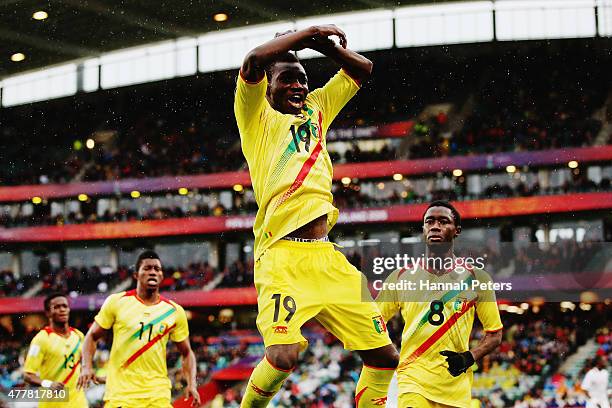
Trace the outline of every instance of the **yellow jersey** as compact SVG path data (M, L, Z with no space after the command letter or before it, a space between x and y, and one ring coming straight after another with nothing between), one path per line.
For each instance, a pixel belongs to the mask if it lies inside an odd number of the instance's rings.
M68 402L40 402L38 407L55 407L60 405L72 408L79 408L88 406L83 390L77 391L76 387L78 378L80 374L81 352L84 334L71 326L66 336L57 333L50 327L45 327L32 339L25 362L24 372L36 374L43 380L47 380L63 383L68 395Z
M376 299L385 322L400 311L404 324L399 364L397 374L400 394L407 393L417 393L431 401L455 407L471 408L471 391L473 376L473 368L455 378L449 374L445 357L438 354L445 349L461 353L469 350L469 340L476 313L485 331L494 332L503 329L497 305L494 291L480 285L492 280L484 270L468 268L463 272L449 271L441 276L431 273L418 266L412 274L412 269L400 269L391 274L385 283L400 283L400 290L385 288Z
M145 305L134 290L109 295L99 312L95 317L95 321L104 329L113 331L113 340L107 368L107 379L104 400L116 403L147 399L151 400L164 398L170 401L171 395L171 383L168 377L166 359L166 345L169 338L175 342L180 342L188 338L189 333L186 315L182 307L160 295L160 302L153 305Z
M280 113L271 107L266 98L268 83L266 75L258 83L249 83L239 75L236 88L234 109L242 145L242 150L248 164L258 211L254 222L255 248L255 260L259 259L263 252L279 239L320 216L327 215L329 230L337 222L338 211L334 206L331 192L333 171L325 140L327 129L342 108L359 90L359 86L344 70L340 71L323 86L309 93L301 114L297 115Z

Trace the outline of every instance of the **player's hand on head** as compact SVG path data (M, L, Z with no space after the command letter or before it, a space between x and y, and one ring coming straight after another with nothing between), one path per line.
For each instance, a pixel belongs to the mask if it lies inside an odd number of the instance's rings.
M327 50L333 49L337 44L331 39L327 37L311 37L303 42L304 48L308 48L323 53Z
M341 29L336 26L332 24L326 25L319 25L313 27L315 32L314 39L316 40L323 39L327 39L331 40L329 37L335 36L338 37L340 44L343 48L347 48L347 40L346 35Z
M275 38L288 34L293 33L297 30L289 29L291 30L289 30L282 32L278 32L275 34Z
M191 404L192 407L199 407L201 404L201 400L198 392L196 387L194 386L189 386L186 388L185 395L185 400L187 400L191 397L193 397Z

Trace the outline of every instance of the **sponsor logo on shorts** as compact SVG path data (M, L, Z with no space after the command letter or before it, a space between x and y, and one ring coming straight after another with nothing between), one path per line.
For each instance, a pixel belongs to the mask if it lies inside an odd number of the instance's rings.
M288 327L286 326L273 326L274 332L276 334L287 334L288 332Z
M386 324L385 324L384 320L381 315L377 315L379 316L375 316L372 318L375 330L380 334L385 333L387 330Z
M375 398L371 399L373 405L378 406L385 406L387 401L387 397L383 397L379 398Z

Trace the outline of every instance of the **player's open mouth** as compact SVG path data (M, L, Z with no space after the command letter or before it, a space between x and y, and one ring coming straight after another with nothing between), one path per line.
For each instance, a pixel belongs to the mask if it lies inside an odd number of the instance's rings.
M429 236L429 241L432 242L441 242L443 241L443 237L439 235L433 235Z
M296 108L301 108L303 104L304 100L304 99L303 95L297 94L289 97L288 100L290 104L291 105Z
M156 278L149 278L147 281L148 284L157 284L158 282Z

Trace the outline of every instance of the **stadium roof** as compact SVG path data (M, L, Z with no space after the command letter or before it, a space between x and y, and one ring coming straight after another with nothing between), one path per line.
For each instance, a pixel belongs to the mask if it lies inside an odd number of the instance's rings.
M42 2L38 0L0 0L0 77L80 58L91 57L108 51L170 39L197 35L216 30L325 14L379 8L388 8L419 3L433 3L437 1L415 0L348 0L342 1L310 0L306 3L294 2L292 7L282 0L219 0L209 1L175 0L170 1L162 0L60 0ZM45 11L49 17L43 20L36 20L32 15L38 11ZM229 18L223 22L216 22L213 17L216 13L225 13ZM24 53L25 59L19 62L10 61L14 53Z

